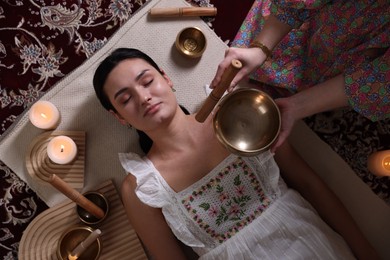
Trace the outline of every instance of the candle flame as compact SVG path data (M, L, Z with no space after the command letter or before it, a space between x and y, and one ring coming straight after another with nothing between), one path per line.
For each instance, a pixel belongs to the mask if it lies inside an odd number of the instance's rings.
M64 152L64 145L59 146L61 147L61 153Z
M384 169L387 169L385 170L390 171L390 156L388 156L384 158L383 161L383 165Z
M41 113L41 116L46 119L47 119L47 115L43 113Z

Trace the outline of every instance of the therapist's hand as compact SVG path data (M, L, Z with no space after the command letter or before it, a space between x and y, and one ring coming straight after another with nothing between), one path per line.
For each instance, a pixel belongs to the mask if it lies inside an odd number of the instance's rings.
M211 83L210 87L214 88L218 85L225 70L231 63L232 60L235 59L239 60L243 65L239 72L236 75L232 81L228 89L230 93L236 85L249 74L256 69L261 65L262 65L266 58L266 56L261 49L257 48L238 48L232 47L227 49L225 53L225 57L219 65L215 76Z
M294 105L290 100L289 98L280 98L275 100L275 102L278 106L281 114L281 127L279 135L277 139L273 145L271 146L270 150L274 153L276 149L282 145L286 140L290 134L297 120L298 119L294 116L296 115L294 111Z

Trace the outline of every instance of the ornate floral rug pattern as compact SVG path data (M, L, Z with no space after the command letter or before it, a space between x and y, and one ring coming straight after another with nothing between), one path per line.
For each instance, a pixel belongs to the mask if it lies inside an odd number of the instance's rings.
M67 1L63 0L3 0L0 4L0 138L5 136L16 120L30 105L51 88L60 80L104 45L112 34L136 12L148 0L71 0ZM376 150L390 149L390 127L389 120L375 123L369 121L352 111L347 110L317 115L306 119L306 123L345 160L372 189L380 197L390 205L390 178L378 178L370 174L366 168L366 160L368 155ZM0 161L0 173L1 177L0 190L0 259L17 259L18 246L23 231L36 215L48 208L22 180ZM209 6L212 2L224 16L217 15L216 19L206 18L205 20L214 26L216 32L224 40L233 38L251 5L254 0L243 0L237 3L233 0L188 0L192 5ZM227 19L233 15L235 19Z
M55 85L60 80L103 46L112 34L134 14L148 0L133 0L129 1L121 0L54 0L50 1L40 0L5 0L0 3L0 107L0 138L6 135L7 131L24 111L36 100ZM18 247L23 231L36 215L48 208L23 181L4 164L0 161L1 184L0 189L0 259L17 259ZM189 1L193 5L206 6L210 4L208 0L196 1Z

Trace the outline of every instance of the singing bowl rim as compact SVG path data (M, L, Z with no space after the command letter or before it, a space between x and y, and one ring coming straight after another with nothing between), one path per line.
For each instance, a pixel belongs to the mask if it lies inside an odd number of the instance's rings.
M74 226L71 226L66 229L61 235L57 243L57 248L56 252L59 259L64 259L62 260L68 259L68 256L74 248L69 248L69 247L71 243L65 240L67 238L71 235L75 235L72 233L76 232L85 231L89 233L89 234L84 237L84 239L91 233L95 230L94 229L88 226L78 225ZM98 259L100 256L102 248L102 241L100 237L98 237L94 243L96 243L97 250L94 254L94 260ZM83 255L81 254L79 258L84 258ZM81 238L79 242L83 241Z
M180 31L176 36L175 45L178 51L182 54L188 57L193 58L197 58L201 56L204 52L207 46L207 40L206 36L200 28L195 26L189 26L191 27L186 27L181 30ZM192 32L196 32L197 37L196 38L198 44L200 40L201 45L199 49L198 48L194 51L190 51L184 48L183 43L183 41L188 38L183 39L183 37L185 37L189 34L195 34Z
M102 211L103 209L104 215L101 219L97 219L93 216L89 216L93 219L92 220L87 218L84 214L89 214L83 208L78 205L76 207L76 211L79 218L82 222L88 225L96 225L104 221L109 213L110 207L109 203L106 197L103 193L96 191L88 191L83 194L86 198L90 200L98 206L98 207L103 206ZM95 199L98 199L99 201L102 205L98 205L95 203ZM91 198L91 196L95 196L95 198Z
M267 150L276 140L279 135L281 127L281 114L279 109L273 98L263 91L255 88L240 88L224 96L220 101L217 106L218 106L215 113L213 117L213 125L214 131L220 143L226 147L229 151L237 155L242 156L254 156L259 154ZM241 149L235 145L224 136L221 129L221 123L223 119L221 116L225 111L227 109L225 104L244 94L245 98L255 95L260 95L266 98L269 103L276 112L277 118L277 129L274 133L272 138L264 145L255 149Z

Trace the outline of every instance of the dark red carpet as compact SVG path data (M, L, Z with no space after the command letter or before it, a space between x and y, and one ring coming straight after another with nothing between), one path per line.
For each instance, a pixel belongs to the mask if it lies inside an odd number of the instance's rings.
M123 5L110 5L110 1L81 1L77 0L63 1L58 0L48 1L11 1L0 1L0 110L0 138L5 136L6 132L28 106L102 46L107 40L146 0L123 1ZM306 123L346 161L361 178L376 194L390 205L390 178L378 178L370 174L366 167L366 161L369 154L377 150L390 149L390 125L389 120L376 123L371 122L351 110L320 114L306 119ZM5 165L0 161L1 182L0 187L0 260L16 259L19 244L23 231L33 219L47 207L23 181ZM218 15L210 20L217 35L224 41L233 39L254 0L210 0L218 9ZM201 5L208 2L205 0L187 0L195 5Z

